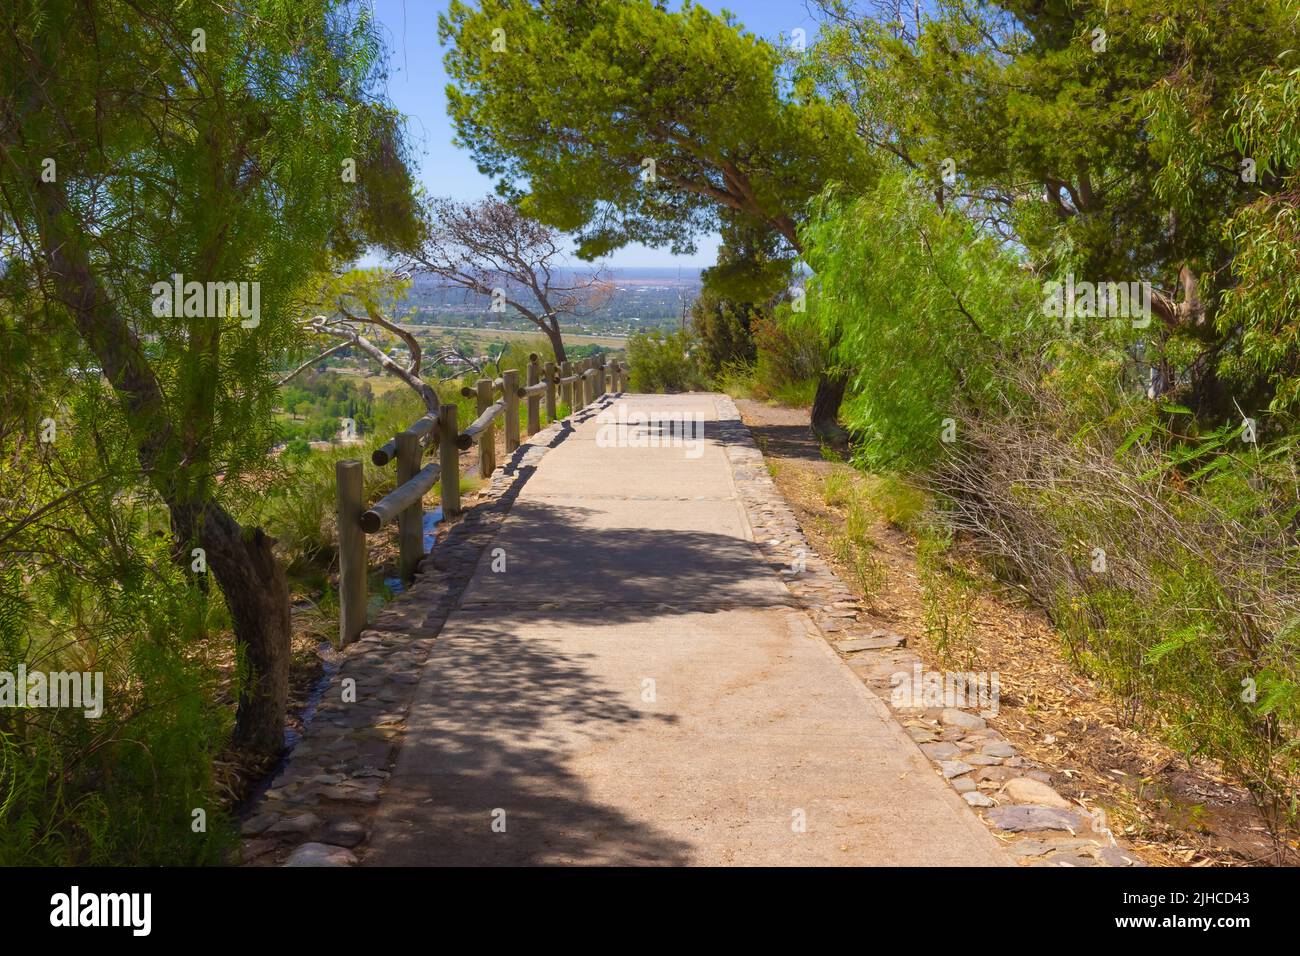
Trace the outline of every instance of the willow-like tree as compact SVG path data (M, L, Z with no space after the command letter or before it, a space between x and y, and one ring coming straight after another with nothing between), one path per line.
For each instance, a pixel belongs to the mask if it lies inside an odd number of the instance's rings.
M285 575L263 530L241 526L233 511L273 441L272 409L282 356L301 336L295 297L306 279L371 245L409 246L416 237L414 206L396 117L377 99L383 52L365 5L325 0L173 3L168 0L12 0L0 15L0 191L7 290L33 330L74 330L77 349L64 366L96 364L110 386L139 462L138 481L154 489L168 508L178 556L200 547L230 611L241 668L235 744L268 755L282 747L289 655L289 609ZM203 292L169 302L161 290L177 275Z
M778 233L795 256L802 250L798 232L810 199L831 181L860 186L873 178L867 150L854 131L851 114L817 94L812 84L791 84L785 70L786 53L725 18L688 3L675 13L649 0L560 0L539 5L519 0L486 0L474 7L454 1L439 22L443 39L454 42L446 56L449 109L461 143L469 147L482 170L498 178L526 214L577 234L579 256L596 257L629 243L669 246L675 252L690 251L697 236L718 229L720 212L730 210ZM823 426L833 426L842 389L836 380L824 381L814 413Z

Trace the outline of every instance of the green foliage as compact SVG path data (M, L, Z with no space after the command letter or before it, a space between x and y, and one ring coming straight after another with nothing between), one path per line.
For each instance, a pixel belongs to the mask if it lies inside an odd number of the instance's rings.
M975 649L973 644L974 614L979 588L970 571L952 560L950 539L932 527L925 527L920 535L917 551L917 562L922 593L922 623L927 639L944 665L957 670L972 670L976 665Z
M751 362L757 357L750 323L763 312L751 303L737 303L720 297L706 286L690 308L692 330L699 341L704 363L709 370L716 371L729 364Z
M1031 4L1016 0L952 0L939 5L917 38L877 20L843 16L820 34L818 48L800 66L807 81L850 104L870 142L920 175L930 194L1006 238L1044 278L1072 273L1082 282L1152 282L1156 325L1143 337L1143 360L1156 362L1197 413L1213 419L1235 411L1286 407L1294 400L1294 323L1289 319L1293 201L1285 176L1295 152L1294 52L1300 44L1300 25L1288 0L1243 4L1188 0L1173 7L1161 0L1059 0ZM1219 387L1219 375L1234 383L1233 393ZM1247 161L1258 165L1258 176L1246 176Z
M722 300L760 304L770 304L782 298L788 290L795 266L788 249L784 248L780 236L769 226L755 222L728 208L719 213L721 239L715 264L703 271L701 277L705 291Z
M790 380L775 372L768 356L760 352L758 360L754 364L731 363L724 366L713 378L713 387L736 398L755 399L790 408L805 408L811 405L816 390L817 380L815 376L802 379Z
M1226 236L1237 252L1231 263L1235 285L1226 292L1223 309L1216 318L1218 331L1225 336L1240 335L1239 348L1227 351L1220 367L1226 378L1241 388L1262 381L1271 397L1269 408L1275 412L1300 410L1300 204L1295 200L1300 188L1300 69L1293 66L1299 54L1294 49L1240 93L1234 131L1241 152L1255 160L1259 177L1283 178L1284 192L1260 196L1236 213L1225 227Z
M807 407L812 404L821 372L824 367L824 351L819 336L811 335L797 323L791 302L782 302L772 309L753 316L750 327L756 357L752 362L734 361L725 363L715 376L715 386L733 396L765 400L786 407Z
M212 776L212 761L227 739L232 714L215 699L219 671L209 656L227 623L219 595L200 590L188 569L172 562L164 513L155 499L99 487L58 507L57 529L23 513L31 502L49 502L47 481L76 463L70 456L95 453L66 444L35 468L11 446L2 449L8 466L0 471L0 494L10 509L0 522L5 539L0 569L0 671L87 672L103 675L103 714L93 718L76 709L0 709L0 865L162 865L223 863L237 839ZM193 832L192 809L206 811L206 831ZM30 555L20 569L11 556Z
M281 392L280 407L291 417L281 420L281 435L287 440L298 438L321 441L334 439L342 426L342 418L354 419L357 435L368 433L373 426L373 392L369 383L359 376L327 371L308 370L293 379Z
M708 377L700 357L699 345L683 330L665 334L657 330L649 333L637 333L630 338L628 346L629 380L631 392L676 392L708 389Z
M827 190L802 233L814 276L806 325L834 344L831 358L852 380L844 417L855 431L857 464L898 466L930 483L955 526L923 535L921 559L928 631L960 659L974 583L946 553L952 530L967 532L992 565L1049 607L1079 662L1112 687L1133 714L1188 752L1218 760L1251 788L1276 835L1294 825L1299 678L1293 648L1297 615L1296 401L1300 391L1296 204L1298 17L1286 2L1226 6L1214 0L1028 3L955 0L941 5L916 38L890 24L846 15L822 32L818 51L800 66L801 77L851 106L868 141L912 174L888 174L866 194ZM1156 288L1151 326L1092 321L1064 330L1043 315L1039 281L1068 273L1090 282L1150 280ZM1258 442L1242 441L1242 415L1257 418ZM1106 573L1089 570L1094 548L1110 557ZM942 420L953 419L955 443L940 442Z
M875 189L860 199L845 199L832 191L820 202L804 233L809 261L815 268L807 314L791 316L837 343L832 357L850 376L852 393L844 411L845 421L860 434L859 453L865 464L920 467L939 456L944 418L960 419L963 409L992 405L1003 387L996 362L1021 346L1020 337L1030 330L1038 297L1013 260L990 240L979 237L965 217L939 211L914 178L899 174L884 177Z
M240 516L244 521L264 524L292 573L299 574L312 567L331 568L337 551L335 463L344 459L360 459L363 464L363 496L372 502L395 487L395 465L374 466L370 454L425 413L423 404L411 389L403 387L374 400L374 422L361 443L292 455L287 447L280 457L281 469L274 480ZM464 424L473 419L465 417L474 400L455 395L460 423ZM443 397L449 402L453 401L450 386Z
M1249 788L1278 840L1296 825L1291 795L1300 776L1300 755L1289 744L1300 726L1300 676L1293 647L1300 597L1295 522L1300 514L1295 435L1272 442L1245 443L1239 423L1201 429L1186 407L1154 403L1120 390L1107 362L1083 353L1060 371L1033 366L1041 381L1023 386L1033 399L1021 407L964 421L962 443L931 472L951 528L964 532L995 568L1049 609L1076 662L1111 689L1131 720L1154 729L1190 757L1211 757Z
M108 708L98 721L63 712L0 712L0 863L222 863L233 836L213 774L213 760L230 742L233 696L245 702L267 685L250 680L231 687L235 657L249 677L250 614L236 623L216 584L236 579L272 587L263 575L238 576L239 549L209 548L207 578L190 570L190 548L215 517L255 511L278 464L268 456L281 428L272 412L286 355L304 350L304 291L315 275L370 247L409 248L419 231L397 116L378 99L383 79L379 33L366 8L333 0L255 0L240 4L107 1L89 8L71 0L17 0L0 11L0 98L8 107L0 138L0 245L0 355L6 395L0 414L0 666L103 671ZM199 283L249 283L259 307L254 317L206 302L197 310L163 310L154 286L176 275ZM276 714L244 739L263 752L278 749L282 727ZM207 833L192 829L194 808L207 810ZM40 440L43 420L57 425L54 441Z
M718 205L729 206L794 243L794 225L808 199L830 180L860 182L871 173L863 145L854 134L849 113L811 90L781 82L782 54L771 45L703 7L687 3L676 13L651 0L560 0L539 5L521 0L486 0L475 7L455 0L440 21L442 39L447 42L448 106L460 138L484 170L524 194L519 205L529 215L578 235L580 256L591 259L633 241L689 249L693 238L718 226ZM642 181L646 158L654 160L654 179Z

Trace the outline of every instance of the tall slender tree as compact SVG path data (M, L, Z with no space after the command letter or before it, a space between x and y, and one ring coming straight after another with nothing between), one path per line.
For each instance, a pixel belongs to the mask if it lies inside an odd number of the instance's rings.
M296 292L311 275L373 243L406 246L416 237L416 217L398 123L377 97L383 52L365 4L326 0L250 0L234 6L208 0L183 5L157 0L12 0L0 14L0 242L10 260L7 290L22 289L17 306L33 327L73 331L78 352L67 359L97 366L110 385L145 481L166 503L178 555L200 548L230 610L241 668L235 743L257 754L273 754L282 746L289 656L289 610L285 575L263 530L241 526L234 514L250 470L260 466L271 442L279 356L298 340Z

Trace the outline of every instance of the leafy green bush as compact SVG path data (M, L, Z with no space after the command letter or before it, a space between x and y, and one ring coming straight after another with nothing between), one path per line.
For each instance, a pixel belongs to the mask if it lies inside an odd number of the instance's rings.
M818 377L823 365L822 349L818 340L792 322L793 313L789 303L783 303L770 315L755 317L752 326L756 357L753 361L725 363L715 376L715 387L735 397L764 400L789 407L803 407L811 405L817 386Z
M687 332L680 330L665 334L657 330L651 332L634 334L629 340L628 353L630 392L677 392L708 389L709 383L697 345Z
M1254 206L1237 217L1256 237L1236 266L1251 290L1231 293L1224 314L1248 324L1241 352L1225 353L1221 368L1244 383L1258 383L1263 369L1277 385L1272 415L1259 414L1249 441L1240 416L1225 421L1170 401L1151 401L1142 373L1153 335L1128 323L1094 322L1070 327L1043 317L1040 288L1007 250L982 237L964 216L940 211L913 178L897 173L865 197L844 201L831 192L820 202L804 235L816 275L804 323L835 343L832 359L851 376L844 417L856 433L855 465L899 470L926 483L938 505L920 550L927 627L954 663L963 664L972 583L942 554L953 535L965 534L997 572L1014 580L1048 610L1078 664L1112 689L1131 717L1193 757L1213 758L1250 789L1281 849L1297 825L1300 747L1300 517L1297 424L1284 413L1292 403L1294 329L1284 313L1294 293L1286 280L1288 213Z
M93 717L76 708L0 708L0 865L163 865L223 863L237 839L213 776L213 760L228 739L233 714L217 697L218 667L206 657L229 624L220 595L203 589L171 558L168 540L157 533L166 522L155 502L145 498L111 496L90 495L60 515L62 530L71 535L59 562L33 561L22 572L0 560L0 671L99 673L103 679L102 714ZM51 532L34 524L17 529L19 548L51 545Z
M1001 389L998 360L1020 347L1040 298L1015 261L989 240L978 236L967 218L938 210L920 181L907 174L888 174L873 191L858 199L843 199L833 190L821 199L804 233L808 258L815 270L807 314L790 319L836 343L832 358L850 377L851 389L842 414L847 424L860 435L859 455L872 466L920 467L939 457L945 419L960 419L963 408L979 408L997 402Z

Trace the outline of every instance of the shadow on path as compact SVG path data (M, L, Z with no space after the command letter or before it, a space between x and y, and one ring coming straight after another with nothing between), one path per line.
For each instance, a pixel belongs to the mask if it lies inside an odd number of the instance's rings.
M516 501L461 602L462 607L528 604L535 619L568 619L575 605L598 605L609 623L617 624L691 610L714 610L739 606L793 606L796 602L776 577L782 567L767 564L749 540L722 531L601 526L619 518L589 507L526 499ZM706 522L709 510L737 508L733 502L710 500L695 502L673 502L679 514L687 504L695 506L686 517ZM656 523L655 500L639 502L647 524Z
M689 847L646 822L593 800L587 787L565 765L574 746L640 720L673 721L633 708L627 697L603 686L579 657L562 654L551 644L532 640L509 621L477 621L461 616L450 624L436 647L408 718L408 736L379 811L366 865L528 865L576 862L595 864L680 864L688 861Z
M618 527L619 516L592 506L518 498L537 468L537 449L526 445L503 462L503 473L514 478L499 500L510 512L483 555L475 578L435 644L407 718L407 730L394 774L386 786L365 860L366 865L681 864L691 862L693 847L653 825L653 797L648 795L644 818L601 802L569 767L575 749L589 752L636 722L675 723L674 718L638 708L635 685L615 689L598 671L597 654L561 648L555 625L595 629L645 622L633 652L656 653L656 638L671 644L673 616L736 606L770 606L794 603L737 523L718 519L718 510L738 507L732 500L671 501L672 517L656 512L669 504L650 500L636 502L638 527ZM576 433L567 419L543 447L555 448ZM505 571L491 572L492 548L505 549ZM599 405L573 417L579 425L600 413ZM628 641L629 631L604 631L610 641Z

